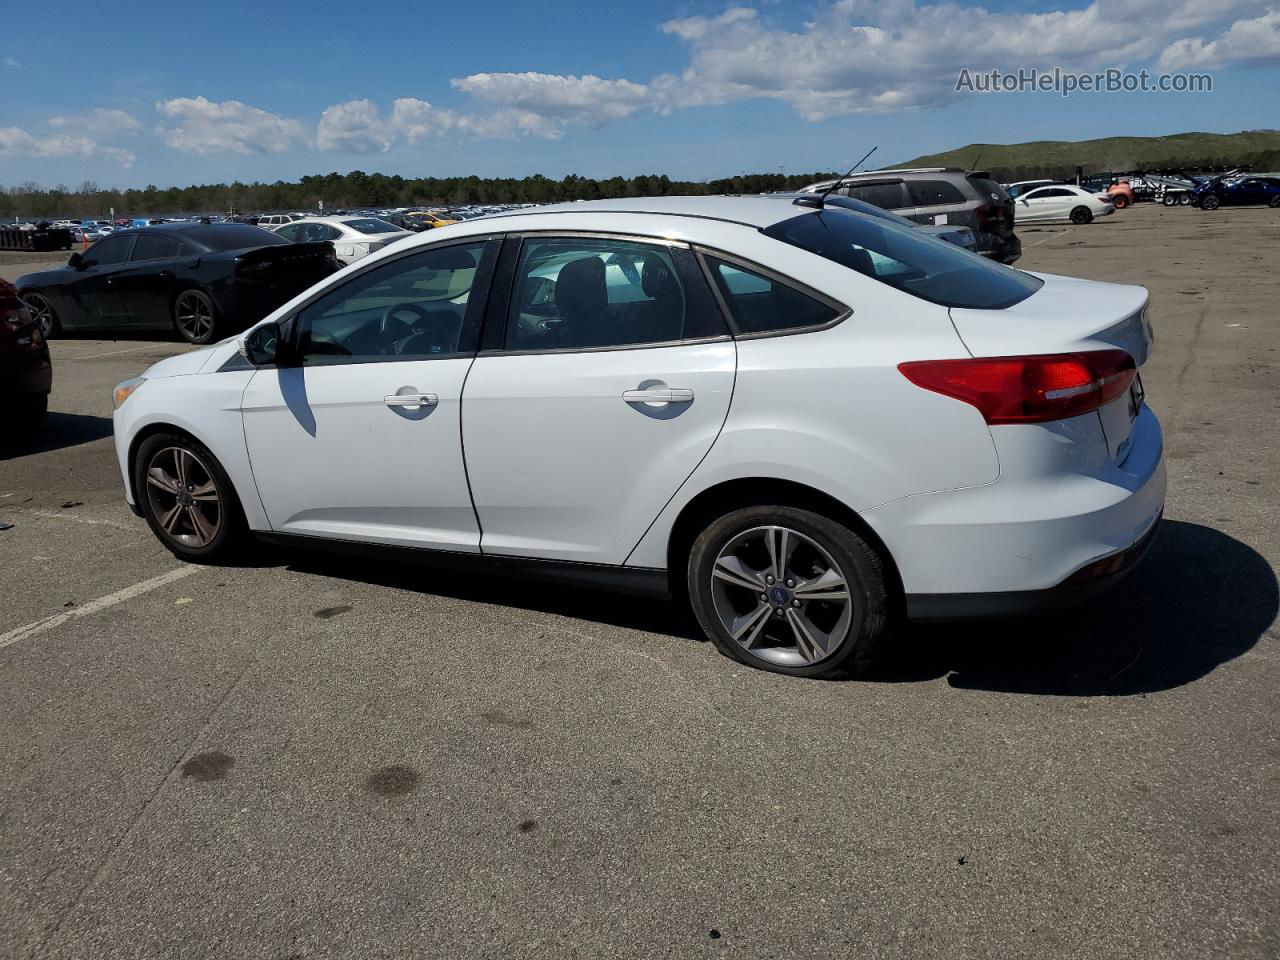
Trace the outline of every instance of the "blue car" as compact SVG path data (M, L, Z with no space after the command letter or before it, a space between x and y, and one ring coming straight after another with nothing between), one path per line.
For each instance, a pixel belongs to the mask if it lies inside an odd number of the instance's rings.
M1264 204L1274 208L1280 208L1280 178L1246 175L1227 178L1215 178L1199 184L1194 190L1192 200L1194 205L1206 210L1213 210L1222 205Z

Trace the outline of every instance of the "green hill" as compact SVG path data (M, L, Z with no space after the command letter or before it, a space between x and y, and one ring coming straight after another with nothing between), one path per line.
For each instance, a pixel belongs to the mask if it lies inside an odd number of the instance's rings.
M1016 144L972 144L950 151L918 157L894 167L938 166L980 167L1005 180L1072 176L1077 166L1083 166L1086 172L1145 169L1230 167L1247 165L1259 171L1280 169L1280 130L1254 130L1230 134L1217 134L1192 132L1160 137L1115 137L1082 141L1039 141Z

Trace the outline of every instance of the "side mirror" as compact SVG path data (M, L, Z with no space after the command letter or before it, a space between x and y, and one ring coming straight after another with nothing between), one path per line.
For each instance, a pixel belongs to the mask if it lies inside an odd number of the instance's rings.
M84 261L81 253L75 252L70 255L67 265L76 270L80 270L84 268Z
M287 340L279 323L267 323L254 328L244 335L239 342L239 351L254 367L279 366L291 365L288 360L289 349Z

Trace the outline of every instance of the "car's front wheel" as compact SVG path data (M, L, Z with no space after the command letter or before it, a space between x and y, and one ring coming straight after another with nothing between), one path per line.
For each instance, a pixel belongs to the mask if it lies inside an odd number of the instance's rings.
M1280 195L1273 195L1269 201L1269 206L1272 208L1280 208Z
M22 300L26 305L42 335L46 339L60 335L62 331L61 324L53 307L48 298L42 294L34 292L23 293Z
M168 549L181 559L191 562L214 563L230 559L244 538L246 526L238 498L227 474L206 446L183 434L157 433L150 436L141 444L134 462L134 491L145 518L155 534Z
M1090 223L1093 218L1092 212L1087 208L1083 206L1079 206L1072 210L1070 214L1070 221L1074 224L1081 225Z
M182 338L193 344L207 344L215 342L219 320L216 307L212 299L201 290L185 290L174 300L173 315L175 327Z
M709 524L696 539L687 562L688 590L693 610L704 632L726 656L762 669L798 676L856 675L866 671L889 624L889 601L883 565L875 551L853 530L820 514L792 507L762 506L736 510Z

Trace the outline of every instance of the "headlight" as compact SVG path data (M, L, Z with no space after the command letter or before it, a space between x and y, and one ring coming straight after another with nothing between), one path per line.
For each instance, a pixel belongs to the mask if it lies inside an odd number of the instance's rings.
M114 387L112 396L113 400L113 409L119 409L124 402L141 386L146 382L144 377L136 377L121 382Z

